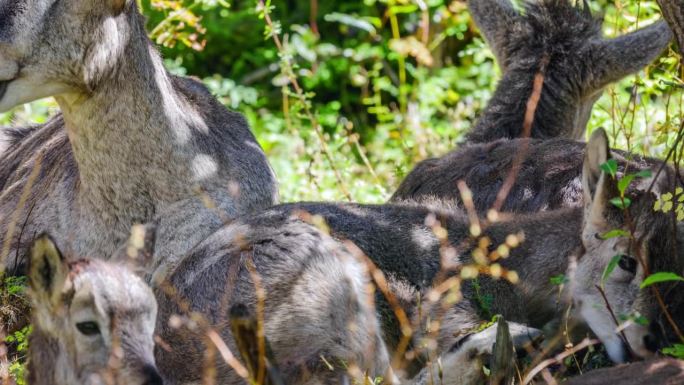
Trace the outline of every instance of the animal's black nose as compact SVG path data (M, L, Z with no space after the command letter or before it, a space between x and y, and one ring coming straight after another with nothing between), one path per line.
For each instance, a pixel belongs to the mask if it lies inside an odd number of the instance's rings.
M645 348L652 352L657 352L659 348L659 344L658 341L655 336L651 335L653 334L649 334L645 336L644 335L643 340Z
M163 385L163 381L155 366L147 364L142 369L145 381L143 385Z

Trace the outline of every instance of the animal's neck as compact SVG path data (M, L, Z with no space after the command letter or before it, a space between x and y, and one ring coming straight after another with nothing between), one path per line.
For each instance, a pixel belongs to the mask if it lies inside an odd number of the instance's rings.
M523 137L528 103L533 95L534 84L536 75L534 70L524 69L511 69L505 74L498 84L494 94L485 109L468 136L468 142L483 143L505 138L513 139ZM534 105L535 110L531 123L530 137L541 139L564 137L574 137L575 133L572 127L575 117L571 112L562 108L576 101L570 100L557 100L551 105L545 102L544 92L549 92L549 88L554 86L545 79L540 92L537 96L541 98Z
M202 129L203 121L198 112L173 87L172 80L162 65L161 59L144 35L138 37L134 34L127 43L123 56L110 75L100 80L92 92L66 95L56 98L63 112L69 138L78 167L80 182L78 197L82 206L95 211L111 224L111 220L125 223L132 220L147 221L160 205L178 200L190 194L188 160L191 155L190 133L192 129Z
M30 346L28 364L28 374L27 383L31 385L63 385L81 383L72 369L73 362L69 362L64 345L58 340L49 336L38 328L34 328L29 341Z

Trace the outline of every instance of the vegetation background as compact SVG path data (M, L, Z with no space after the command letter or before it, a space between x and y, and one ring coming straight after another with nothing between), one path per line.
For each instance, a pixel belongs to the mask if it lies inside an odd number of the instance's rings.
M375 204L386 200L409 170L420 160L445 153L458 145L490 98L500 74L492 55L473 22L463 0L137 0L147 18L150 37L159 44L167 66L173 73L199 77L226 106L245 115L274 168L279 181L282 201L323 200L348 200ZM588 131L600 126L606 128L615 147L662 158L674 143L682 120L684 93L678 54L671 48L645 70L608 88L594 108ZM604 15L605 36L618 36L661 18L655 0L589 0L592 11ZM47 98L0 115L0 126L40 123L58 111L55 102ZM13 303L23 290L23 281L4 282L0 304ZM8 337L5 342L15 345L19 353L25 352L28 327ZM12 372L20 385L23 368L20 357L13 357ZM680 346L677 356L684 356L684 346Z

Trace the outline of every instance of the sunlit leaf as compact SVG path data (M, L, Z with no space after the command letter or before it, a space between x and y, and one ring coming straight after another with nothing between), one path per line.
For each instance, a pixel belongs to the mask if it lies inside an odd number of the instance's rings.
M607 173L613 177L615 177L617 172L617 162L616 160L611 158L612 159L608 159L604 164L603 162L600 166L601 170L602 170Z
M617 198L612 198L610 201L613 205L621 209L625 209L631 206L631 201L629 198L625 197L624 198L616 197Z
M629 237L630 233L626 231L621 229L613 229L599 236L603 239L608 239L618 237Z
M672 346L665 348L662 349L662 353L681 359L684 359L684 344L676 344Z
M620 179L617 184L618 185L618 189L621 195L624 195L625 192L628 187L632 181L636 176L636 174L629 174Z
M675 281L684 281L684 278L674 273L670 272L659 272L650 275L641 283L640 288L644 288L653 284L657 283Z

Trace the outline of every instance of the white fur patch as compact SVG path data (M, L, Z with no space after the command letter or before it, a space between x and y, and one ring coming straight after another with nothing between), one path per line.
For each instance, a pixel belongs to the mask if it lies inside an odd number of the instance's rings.
M218 169L217 165L213 158L209 155L203 154L196 155L192 161L192 172L193 172L195 181L199 181L207 179L215 175Z
M432 232L422 227L415 227L411 232L411 238L414 244L420 248L421 250L426 252L432 250L433 247L439 243L435 236Z

